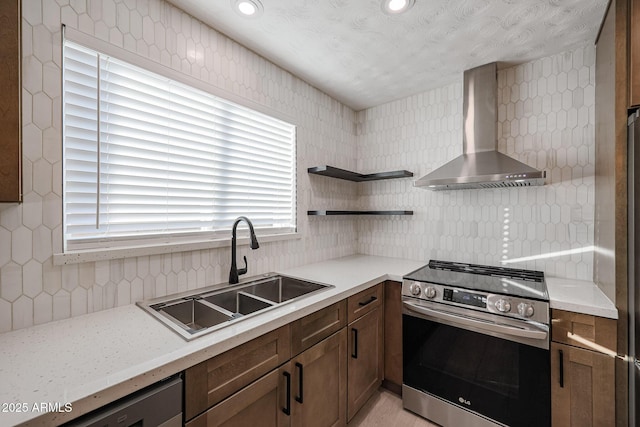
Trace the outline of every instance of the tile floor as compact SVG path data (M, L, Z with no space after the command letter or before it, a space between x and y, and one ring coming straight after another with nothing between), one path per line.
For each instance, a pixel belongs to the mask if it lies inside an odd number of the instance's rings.
M382 388L380 388L367 402L347 426L352 427L434 427L438 426L408 411L405 411L402 406L402 401L400 397Z

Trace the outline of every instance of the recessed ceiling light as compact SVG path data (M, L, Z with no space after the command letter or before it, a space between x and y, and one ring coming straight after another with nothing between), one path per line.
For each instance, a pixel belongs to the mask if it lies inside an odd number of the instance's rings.
M391 15L400 14L405 12L411 8L414 4L416 0L382 0L382 10L386 13Z
M241 16L251 18L256 18L262 15L263 11L263 6L259 0L231 0L231 3L234 10L237 13Z

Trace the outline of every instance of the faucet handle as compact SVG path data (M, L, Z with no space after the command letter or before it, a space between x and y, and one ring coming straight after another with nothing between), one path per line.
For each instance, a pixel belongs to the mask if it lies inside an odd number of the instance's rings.
M242 268L238 269L238 275L242 275L247 273L248 269L247 259L246 256L243 256L245 266Z

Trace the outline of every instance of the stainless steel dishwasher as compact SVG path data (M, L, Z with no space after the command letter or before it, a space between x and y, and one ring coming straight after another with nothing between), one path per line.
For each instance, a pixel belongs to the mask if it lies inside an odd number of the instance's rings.
M183 381L180 375L176 375L141 390L85 415L64 425L64 427L176 427L182 426Z

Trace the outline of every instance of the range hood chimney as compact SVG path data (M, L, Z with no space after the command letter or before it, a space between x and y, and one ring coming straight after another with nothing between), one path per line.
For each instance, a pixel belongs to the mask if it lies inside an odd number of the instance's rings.
M544 185L546 172L537 170L527 165L497 151L496 129L497 125L497 63L490 63L464 72L463 127L463 154L414 182L414 186L434 190L448 190L517 187Z

